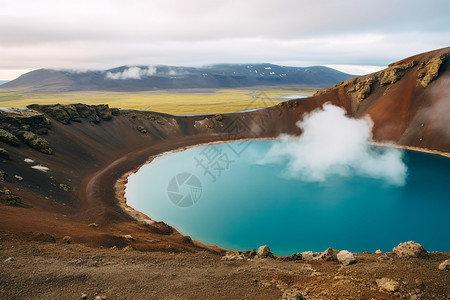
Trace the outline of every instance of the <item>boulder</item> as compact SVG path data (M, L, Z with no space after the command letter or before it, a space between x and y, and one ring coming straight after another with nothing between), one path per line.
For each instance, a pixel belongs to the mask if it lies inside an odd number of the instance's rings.
M346 250L342 250L337 253L337 259L343 266L347 266L351 264L356 262L353 253L350 252Z
M64 243L71 244L72 240L73 239L69 236L64 236L62 240L63 242Z
M337 251L334 250L330 247L322 253L318 258L327 261L336 261L337 259Z
M261 257L268 257L271 253L270 248L266 245L259 247L258 252L257 250L257 255Z
M427 252L423 246L413 241L409 241L404 243L400 243L397 247L393 248L393 253L394 253L400 257L424 257L427 253Z
M377 279L376 282L378 286L378 287L386 291L390 292L394 292L398 290L400 285L399 284L398 282L392 279L384 277L385 278Z
M301 255L302 259L306 261L315 260L314 255L312 251L305 251L307 252L302 252Z
M375 251L375 254L383 254L383 252L379 249Z
M450 259L448 259L439 264L438 269L441 270L450 270Z

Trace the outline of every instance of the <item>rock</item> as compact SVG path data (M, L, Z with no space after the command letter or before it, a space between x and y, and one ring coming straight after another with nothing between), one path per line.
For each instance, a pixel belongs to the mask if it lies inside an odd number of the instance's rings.
M3 261L5 262L5 263L14 261L15 259L13 257L9 257Z
M399 284L398 282L392 279L384 277L385 278L379 279L377 279L376 282L378 286L379 287L384 290L390 292L394 292L398 290L400 285Z
M63 124L69 124L71 119L70 115L68 113L64 108L63 105L58 104L56 105L44 105L40 106L41 110L47 114L49 116L55 119Z
M337 251L334 250L330 247L322 253L318 258L319 259L327 261L336 261L337 259Z
M423 87L428 87L429 83L436 79L439 75L439 71L442 64L447 60L450 55L449 53L445 53L447 54L444 54L439 57L435 57L426 62L421 64L418 69L417 78Z
M341 250L337 255L337 259L343 266L347 266L351 264L356 262L353 253L350 252L346 250Z
M450 270L450 259L448 259L439 264L438 269L441 270Z
M382 86L389 85L395 83L401 79L408 70L409 70L416 65L417 65L417 61L413 61L413 62L406 64L395 65L391 65L387 68L384 70L380 72L380 83Z
M117 108L111 108L111 112L113 116L119 116L120 114L120 110Z
M3 129L0 129L0 141L2 141L9 144L14 146L18 146L19 144L19 139L15 136L9 132Z
M383 252L379 249L375 251L375 254L383 254Z
M130 235L122 235L121 237L125 239L130 241L134 241L134 238Z
M38 137L37 135L30 131L23 131L20 136L24 141L24 142L32 148L40 152L47 154L52 154L52 150L49 145L48 141L41 137Z
M14 175L14 179L18 180L19 181L23 181L23 177L22 177L18 175Z
M302 252L301 255L303 260L307 261L314 260L314 255L312 251L305 251L307 252Z
M111 110L107 104L99 104L101 105L96 105L95 108L97 115L103 120L107 121L112 119L112 114Z
M283 300L301 300L305 299L299 290L295 289L296 288L292 288L290 289L286 289L283 294L281 298Z
M78 112L75 106L73 105L66 105L65 104L64 109L67 113L69 116L71 121L80 122L82 121L81 117Z
M98 300L106 300L107 298L108 297L101 295L103 296L98 295L93 299Z
M231 252L227 252L222 258L222 260L228 261L237 260L241 260L245 259L245 255L241 252L239 251L237 252L233 251L229 251Z
M137 129L138 131L144 134L148 133L147 132L147 131L144 126L138 126Z
M250 258L254 258L257 254L256 250L254 248L253 250L249 250L245 252L245 255Z
M404 243L400 243L398 246L393 249L393 253L397 254L400 257L424 257L427 253L427 252L423 246L413 241L409 241Z
M391 252L387 252L385 253L380 255L377 259L377 261L390 261L394 259L394 257L397 257L397 255Z
M86 293L82 293L80 297L80 299L86 300L88 297L88 295Z
M72 240L73 239L69 236L64 236L62 240L64 243L71 244Z
M81 117L86 119L90 122L95 123L99 123L100 121L100 119L95 108L91 106L83 104L78 103L73 105L76 107L77 111Z
M93 228L97 228L99 226L95 223L90 223L88 226Z
M257 250L257 255L261 257L266 257L270 255L271 253L270 248L266 245L259 247L258 252Z
M5 149L4 148L0 148L0 158L6 159L8 160L10 159L9 152Z

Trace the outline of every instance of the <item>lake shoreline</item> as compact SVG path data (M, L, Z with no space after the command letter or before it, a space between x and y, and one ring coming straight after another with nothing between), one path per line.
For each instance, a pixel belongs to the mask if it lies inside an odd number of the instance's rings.
M115 183L115 193L118 205L123 211L139 222L144 222L150 224L157 222L140 211L128 205L127 200L125 195L126 185L128 182L128 177L133 174L139 171L141 167L150 163L157 158L165 155L182 151L195 147L241 141L256 140L276 140L280 137L268 137L266 138L250 138L235 140L225 140L206 142L184 146L181 146L175 149L169 151L165 151L158 154L151 155L148 159L137 167L123 174ZM368 145L379 147L386 147L395 148L431 154L446 157L450 157L450 153L426 149L416 147L412 147L387 143L369 142ZM199 242L203 245L205 244Z

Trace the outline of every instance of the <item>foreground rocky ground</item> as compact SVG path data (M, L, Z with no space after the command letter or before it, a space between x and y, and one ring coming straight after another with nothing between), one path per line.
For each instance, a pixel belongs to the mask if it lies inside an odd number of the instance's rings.
M257 255L253 258L239 259L245 254L231 253L225 256L207 252L170 254L158 252L141 252L130 249L104 249L92 248L77 244L26 241L11 234L1 233L0 238L0 299L281 299L449 299L450 291L450 274L448 269L442 267L442 262L450 258L450 253L428 253L421 257L398 256L392 253L378 254L355 254L356 262L345 267L333 258L333 254L329 249L323 259L306 260L291 260L297 257L284 258L264 257Z

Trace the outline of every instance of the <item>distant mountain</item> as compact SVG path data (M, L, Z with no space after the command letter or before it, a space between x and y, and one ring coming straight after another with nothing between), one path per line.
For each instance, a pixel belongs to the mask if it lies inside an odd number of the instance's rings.
M7 80L0 80L0 85L4 84L5 83L9 81Z
M103 71L90 71L82 72L65 70L40 69L22 75L18 78L1 85L0 88L19 89L25 88L30 91L49 92L82 91L95 90L124 91L139 91L157 89L210 88L231 88L264 85L308 85L320 88L331 86L354 76L324 66L304 67L289 67L270 64L219 64L197 68L193 67L157 66L123 66Z

